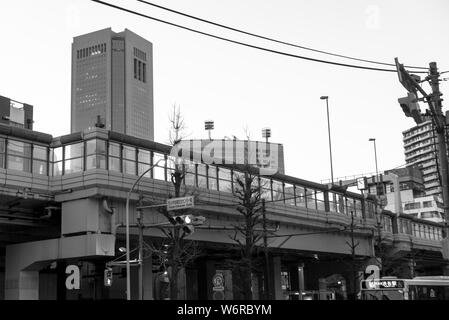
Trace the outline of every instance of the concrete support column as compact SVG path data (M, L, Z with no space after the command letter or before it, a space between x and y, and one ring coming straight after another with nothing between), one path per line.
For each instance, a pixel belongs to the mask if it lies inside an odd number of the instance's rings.
M153 277L152 270L153 266L152 265L152 260L150 256L149 258L144 261L143 278L143 299L146 300L152 300L154 299L153 294Z
M281 282L281 259L279 256L275 256L270 259L272 261L271 266L272 266L271 271L272 271L270 277L271 275L272 280L270 281L271 285L270 287L271 295L274 300L281 300L283 299Z
M304 277L303 264L301 263L293 263L288 265L289 276L290 276L291 291L297 292L300 294L297 296L298 300L302 300L302 294L300 293L304 292L305 285L304 284Z

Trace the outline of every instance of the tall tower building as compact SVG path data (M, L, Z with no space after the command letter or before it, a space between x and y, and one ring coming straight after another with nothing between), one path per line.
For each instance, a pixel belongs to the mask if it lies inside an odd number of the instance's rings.
M403 137L405 156L407 166L414 166L420 168L423 177L426 195L442 195L441 184L439 176L438 142L436 132L433 124L431 120L428 120L403 132Z
M75 37L72 44L72 80L71 103L71 132L77 132L96 125L98 116L106 129L149 140L154 140L152 44L148 41L127 29L118 33L113 32L110 28L101 30Z

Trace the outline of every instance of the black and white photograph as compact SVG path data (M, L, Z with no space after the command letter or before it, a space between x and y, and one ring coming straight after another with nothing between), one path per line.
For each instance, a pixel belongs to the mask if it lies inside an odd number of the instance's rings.
M445 0L239 0L1 0L0 9L1 42L0 47L0 300L114 301L147 300L141 307L170 306L168 316L183 319L246 317L274 318L285 305L292 311L312 303L303 300L351 301L369 308L370 300L449 300L449 99L449 1Z

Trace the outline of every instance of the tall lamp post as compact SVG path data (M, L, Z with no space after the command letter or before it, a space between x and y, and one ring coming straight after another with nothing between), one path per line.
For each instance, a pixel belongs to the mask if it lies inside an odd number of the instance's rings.
M369 141L373 141L375 159L376 173L376 184L375 182L376 188L376 211L377 209L379 204L379 200L378 200L380 195L378 185L379 187L379 177L377 161L377 157L376 140L375 138L369 138ZM379 249L380 251L381 241L382 243L381 235L382 221L380 215L376 215L377 217L378 240Z
M126 284L127 300L131 300L131 295L130 274L130 247L129 220L129 202L131 194L133 191L135 187L142 178L142 177L156 166L162 161L165 161L165 159L159 159L156 163L151 166L140 175L136 180L129 191L127 195L126 202Z
M378 173L377 156L376 143L376 139L374 138L369 138L369 142L370 141L374 142L374 150L375 158L376 174L376 181L378 182L379 177Z
M332 154L331 141L330 124L329 115L328 98L330 97L326 96L321 96L320 99L322 100L326 100L327 113L328 131L329 148L330 160L331 176L331 180L333 186L334 183L333 173Z

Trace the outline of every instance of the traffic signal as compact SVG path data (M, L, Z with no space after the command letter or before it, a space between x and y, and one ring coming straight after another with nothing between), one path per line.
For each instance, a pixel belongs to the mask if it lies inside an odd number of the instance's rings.
M113 273L112 268L108 267L107 267L104 272L104 285L108 287L110 287L112 285L113 277Z
M173 225L178 226L176 225L182 226L183 231L187 234L192 234L194 231L194 226L190 223L192 223L192 215L182 215L178 216L173 216L169 218L169 220Z
M192 220L192 215L180 215L178 216L173 216L169 217L169 221L174 225L178 225L190 224Z
M169 218L169 220L172 224L176 226L177 225L182 226L183 231L187 234L192 234L194 231L194 226L202 225L206 219L202 216L185 215L181 215L179 216L173 216Z
M414 93L412 93L408 92L407 97L399 98L398 101L404 113L407 117L413 117L416 123L418 124L423 122L424 121L421 115L417 97Z

